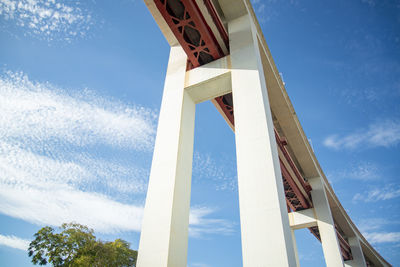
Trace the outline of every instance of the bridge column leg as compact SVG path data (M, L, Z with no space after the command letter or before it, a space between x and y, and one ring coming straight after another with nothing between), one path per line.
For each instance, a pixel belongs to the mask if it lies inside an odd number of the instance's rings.
M291 231L293 243L294 251L295 251L296 265L298 267L300 267L300 264L299 259L297 246L295 234L295 230L292 229Z
M348 240L351 250L353 258L353 260L347 261L345 261L345 266L348 267L366 267L366 263L364 255L362 251L361 245L359 241L358 237L354 236L355 237L349 237Z
M258 43L253 23L247 14L228 23L230 43L231 70L233 101L235 116L235 126L238 182L241 229L243 263L244 267L263 266L296 266L296 261L288 215L276 143L274 133L274 129L265 80L260 57Z
M190 202L191 181L195 111L195 104L184 88L186 65L187 56L181 47L171 47L171 51L167 71L154 151L144 214L139 249L137 267L187 267L188 230Z
M343 266L343 261L337 236L333 219L331 213L331 211L323 182L320 177L316 177L308 180L312 187L311 193L315 212L316 213L318 229L320 234L323 251L327 267L334 267Z

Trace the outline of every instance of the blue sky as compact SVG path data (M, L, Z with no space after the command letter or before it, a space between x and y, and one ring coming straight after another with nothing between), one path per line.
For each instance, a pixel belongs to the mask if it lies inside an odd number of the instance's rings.
M34 232L46 225L58 226L64 222L75 221L93 227L102 240L126 239L135 250L138 246L141 220L169 50L168 45L143 2L138 0L104 1L59 1L29 0L20 1L0 0L0 266L32 266L25 249ZM400 170L400 1L356 0L319 1L313 0L254 0L253 3L266 39L301 123L325 172L342 204L367 239L392 264L400 263L400 184L398 174ZM197 105L191 208L188 267L219 266L241 266L241 250L234 140L233 134L211 103ZM307 230L295 232L302 266L321 266L323 261L321 246Z

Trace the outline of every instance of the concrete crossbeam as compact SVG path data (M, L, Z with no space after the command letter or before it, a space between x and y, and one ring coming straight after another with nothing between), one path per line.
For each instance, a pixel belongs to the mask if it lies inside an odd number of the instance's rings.
M226 56L212 62L188 71L186 73L185 84L185 88L195 102L198 103L213 99L213 98L230 93L232 89L231 83L230 64L230 56Z
M317 226L317 220L315 216L315 212L313 208L295 212L291 212L288 214L289 218L290 226L293 230L295 230L312 227Z

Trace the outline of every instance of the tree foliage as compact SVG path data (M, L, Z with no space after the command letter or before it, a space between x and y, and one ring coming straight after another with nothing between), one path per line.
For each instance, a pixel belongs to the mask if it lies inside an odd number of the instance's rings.
M61 225L61 233L56 233L52 227L47 226L42 228L35 234L35 238L30 244L28 250L28 254L32 259L32 264L46 265L48 262L57 267L75 267L79 266L86 267L98 267L102 266L121 267L136 266L137 252L129 248L129 243L121 239L117 239L113 242L104 242L96 239L93 233L93 230L85 226L75 223L70 223Z

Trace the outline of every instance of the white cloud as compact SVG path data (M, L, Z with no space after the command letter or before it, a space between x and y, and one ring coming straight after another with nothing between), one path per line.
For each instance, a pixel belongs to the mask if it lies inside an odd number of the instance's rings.
M189 221L190 225L189 230L189 235L192 237L201 237L207 234L221 234L225 235L232 234L234 231L232 223L226 220L222 219L208 218L209 215L216 212L216 210L211 208L203 207L196 207L191 209Z
M389 185L384 187L374 189L370 191L361 193L357 193L353 198L353 202L354 201L375 202L383 200L387 200L392 199L399 197L400 197L400 188L396 186Z
M352 164L348 167L345 167L344 169L340 171L336 171L328 173L328 176L331 181L336 181L340 179L352 179L365 181L369 180L373 180L379 178L380 176L379 172L379 168L376 164L369 162L358 162L354 163L350 163Z
M49 156L41 155L31 151L27 148L22 148L17 145L13 145L0 140L0 185L7 186L11 185L29 187L37 187L44 190L51 190L55 185L64 184L68 184L82 189L91 190L99 186L108 189L108 191L113 190L119 193L144 193L147 182L147 171L133 163L129 166L120 163L90 157L90 155L82 155L78 154L70 156L71 160L60 158L53 158ZM58 153L55 148L54 154Z
M0 191L0 195L2 200L0 204L0 211L6 215L40 225L49 225L58 226L65 222L75 221L88 226L100 232L107 233L111 233L121 231L140 231L140 227L143 210L141 206L123 204L101 194L81 191L65 184L55 184L47 183L45 188L32 187L24 184L20 185L11 185L1 186Z
M304 8L301 8L301 1L297 0L251 0L251 2L253 6L253 8L256 13L260 23L268 22L277 19L280 15L281 17L282 7L287 8L294 6L296 7L300 7L299 10L304 12Z
M193 177L195 178L194 182L199 182L207 180L211 180L216 190L229 190L233 191L237 190L237 179L236 170L235 159L225 159L220 157L216 160L208 154L203 154L195 151L193 162Z
M390 221L386 219L382 218L371 218L369 219L364 219L360 221L361 222L357 224L360 231L364 233L372 231L375 231L382 228L384 226L395 223L396 224L399 222L393 222L391 219Z
M385 120L385 121L380 122L369 125L368 129L358 131L354 133L343 136L335 135L328 136L322 143L327 147L339 150L340 149L354 149L360 147L389 147L397 145L400 141L400 122L398 121Z
M49 84L31 82L27 77L21 74L8 73L0 78L0 111L2 115L0 119L0 167L2 171L0 175L0 181L5 184L21 184L32 186L51 186L55 183L65 183L90 190L102 185L109 190L113 189L119 192L141 192L145 190L148 176L147 171L129 160L119 159L102 158L98 150L104 149L113 153L121 149L134 151L149 152L152 147L155 130L155 117L152 111L139 107L127 106L117 101L106 101L100 97L84 94L69 95L64 91Z
M25 251L27 251L30 241L23 239L17 237L12 235L4 235L0 234L0 245L6 246L17 249Z
M368 162L361 162L363 163L356 164L349 170L344 173L343 174L343 178L344 177L361 180L367 180L374 179L379 177L378 172L378 168L375 164Z
M362 220L359 224L359 228L362 232L365 238L371 243L395 243L400 242L400 232L388 232L383 229L385 226L394 225L398 225L399 221L394 220L390 220L382 218L373 218L367 219Z
M68 41L77 36L83 37L93 24L93 20L91 16L87 11L82 9L80 3L76 1L70 1L66 3L60 3L59 1L51 0L0 0L0 15L7 21L13 22L18 26L23 28L27 34L33 35L43 39L51 40L55 38L59 38Z
M9 72L0 77L0 163L0 213L40 225L59 225L64 222L74 221L85 224L101 232L130 231L139 231L143 207L139 205L128 205L118 201L110 195L121 198L121 194L128 193L142 198L147 184L147 170L127 160L111 158L103 155L110 153L118 154L120 150L138 151L142 154L151 150L155 131L155 117L152 111L139 107L128 106L118 101L106 100L89 92L70 94L48 83L34 83L22 74ZM99 153L102 149L109 153Z
M400 242L400 232L372 232L370 233L365 233L364 236L369 242L373 244L382 243L395 243Z
M0 105L2 113L0 120L0 137L9 141L22 140L24 144L35 145L45 149L51 149L52 146L70 144L78 146L94 145L100 143L112 146L125 147L142 150L150 150L152 146L155 132L155 117L153 111L140 107L131 107L117 101L108 101L103 98L95 96L88 90L82 93L76 93L72 96L60 89L47 83L34 83L21 73L13 73L9 72L0 79Z

